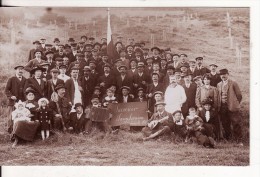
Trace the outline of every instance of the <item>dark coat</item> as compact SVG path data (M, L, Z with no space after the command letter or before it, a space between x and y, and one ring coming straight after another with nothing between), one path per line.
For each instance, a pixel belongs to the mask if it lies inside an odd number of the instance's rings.
M96 82L94 80L90 75L87 81L84 76L83 78L82 76L81 82L83 90L83 102L84 106L88 106L86 105L90 104L91 97L93 93L95 85L94 83Z
M211 79L210 84L210 85L216 87L217 87L217 84L222 81L219 74L212 75L210 72Z
M41 82L40 86L39 84L35 77L34 77L27 79L27 80L24 87L24 92L28 87L32 87L36 92L35 95L35 99L37 102L40 98L44 97L47 97L48 95L47 96L48 92L48 89L47 82L42 79L41 78Z
M208 122L207 122L206 118L205 114L206 116L206 110L203 108L204 109L198 112L198 116L201 117L204 123L209 123L215 125L216 125L217 117L215 116L217 116L216 112L214 108L210 110L210 118Z
M58 78L56 83L55 85L52 81L52 79L51 79L47 81L48 89L48 93L47 91L48 94L47 99L49 99L50 101L52 93L56 90L53 90L52 87L55 89L56 86L60 84L64 85L65 84L63 80L59 79Z
M78 113L74 112L70 114L70 126L73 127L73 132L78 134L79 133L83 132L85 130L86 118L85 120L85 115L84 111L83 113L78 120L77 115L77 114Z
M165 91L164 85L162 83L158 83L158 85L156 86L152 83L153 84L149 84L146 90L146 92L147 94L152 93L152 94L157 91L160 91L164 93Z
M194 75L194 77L199 76L199 75L202 76L206 74L206 73L210 73L210 70L207 68L203 66L201 67L203 68L199 69L196 67L197 70L195 70Z
M118 102L121 103L123 103L124 99L123 100L123 96L121 93L118 98ZM134 99L128 95L127 102L134 102Z
M8 100L8 104L9 106L13 106L15 103L15 101L11 99L11 96L16 96L17 100L16 101L22 100L20 101L25 101L24 90L23 90L25 85L26 79L27 78L23 77L22 78L21 82L16 76L12 76L14 77L9 78L7 82L7 84L5 88L5 95L7 96Z
M115 84L116 80L115 82L115 77L111 74L110 74L107 76L103 75L98 78L98 82L97 82L98 84L101 88L101 93L103 94L105 93L107 88L111 86L111 84ZM102 88L100 85L103 81L105 84L104 88L103 86Z
M147 85L151 82L151 78L150 75L146 74L148 73L143 72L142 76L141 76L137 73L136 72L133 76L133 82L134 84L138 84L138 87L141 87L145 89L146 91ZM145 81L145 84L141 83L144 81Z
M46 109L42 109L42 108L38 110L36 114L36 119L39 120L40 124L40 129L43 130L50 130L51 123L53 118L53 112L52 110L47 108Z
M132 91L132 87L133 85L132 84L133 82L131 78L126 74L126 75L124 79L125 80L122 80L121 75L118 75L116 78L116 84L119 91L122 86L126 86L130 87L130 93Z
M127 53L125 57L130 60L135 58L135 55L133 51L132 54Z
M74 102L75 87L74 83L72 78L68 79L65 83L66 93L65 95L66 97L69 101L70 102L73 104L74 104L73 100ZM78 80L79 90L81 86L82 89L81 85L82 85L80 80ZM81 91L81 95L83 96L83 88Z
M32 49L29 51L28 62L33 59L35 58L35 54L34 53L36 49Z
M185 103L182 106L182 112L185 118L188 114L189 108L194 107L194 108L196 107L195 100L196 96L197 86L195 83L191 83L189 88L188 89L185 84L186 83L182 84L183 88L184 88L185 92L187 98Z

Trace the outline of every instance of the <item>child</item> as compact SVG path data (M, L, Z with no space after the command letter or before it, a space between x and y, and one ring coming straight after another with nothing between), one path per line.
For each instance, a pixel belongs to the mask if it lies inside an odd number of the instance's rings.
M102 106L105 108L107 108L108 104L111 103L118 103L117 99L114 95L114 93L112 89L108 88L106 94L107 92L107 96L104 97L102 101Z
M215 147L215 142L213 138L211 137L206 136L205 129L203 126L203 120L197 115L196 114L196 109L192 107L190 108L189 109L189 114L186 119L185 121L187 132L187 133L186 137L185 142L188 142L188 138L191 136L195 136L197 140L198 144L200 144L204 146L204 147L208 147L213 148Z
M45 98L42 98L38 100L38 102L39 108L37 112L37 118L40 123L40 127L41 131L42 140L49 138L50 132L51 119L52 119L53 115L52 111L48 108L49 101Z
M30 119L31 114L29 110L30 109L25 108L25 103L20 100L15 104L15 108L17 108L12 112L12 116L13 124L14 124L19 121L31 121L31 117Z
M177 140L179 138L184 139L187 133L185 125L183 115L182 117L182 112L179 110L175 111L172 115L173 115L173 120L174 124L173 129L174 132L177 137L176 136Z

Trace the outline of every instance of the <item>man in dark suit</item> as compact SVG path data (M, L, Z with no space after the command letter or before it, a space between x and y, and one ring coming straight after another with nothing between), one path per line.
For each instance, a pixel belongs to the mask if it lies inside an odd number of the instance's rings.
M61 72L57 69L53 68L53 70L52 68L50 72L51 74L51 79L47 81L48 89L48 94L47 98L50 100L53 93L54 91L55 93L55 87L61 84L65 85L63 84L65 84L63 80L59 79L58 76L60 73Z
M59 49L58 47L58 52L55 53L54 51L54 59L59 58L63 58L65 56L64 47L66 47L62 44L60 44L58 45Z
M157 47L153 47L154 48L151 48L152 53L153 51L153 55L152 59L153 57L153 62L156 62L160 64L161 62L160 52L161 52L160 48Z
M153 61L152 70L153 68L152 73L157 73L159 76L159 82L162 83L163 82L164 74L160 72L160 63L156 62L154 62Z
M47 90L48 92L47 82L42 79L43 72L45 72L45 69L41 67L37 66L38 67L33 68L30 73L31 75L35 75L27 80L24 87L24 91L29 87L33 87L31 88L35 90L35 101L37 101L41 98L43 97L47 97Z
M39 41L35 41L33 42L34 48L30 50L28 58L28 62L29 61L35 58L35 50L38 50L36 49L41 50L41 45Z
M121 92L119 95L118 102L121 103L126 103L133 102L134 100L133 96L129 94L130 92L130 87L126 86L123 86L120 88Z
M52 49L53 52L56 53L59 51L59 47L60 41L58 38L55 38L53 42L54 44L53 48Z
M116 77L116 82L117 88L120 88L124 86L128 86L132 92L132 83L133 83L132 79L128 76L126 72L127 68L125 65L122 65L119 67L120 75Z
M137 89L137 96L134 100L134 102L143 102L147 101L146 96L145 98L146 95L143 88L142 89L141 87Z
M7 96L8 100L8 107L7 111L8 118L6 124L7 122L7 127L5 127L9 133L11 133L12 127L12 123L11 114L14 109L14 104L20 100L22 101L26 101L25 100L23 89L25 85L26 79L23 75L23 71L24 67L20 65L19 65L14 68L15 70L15 75L8 79L5 89L5 95Z
M41 44L40 48L43 52L46 51L46 43L45 45L46 39L45 38L41 38L40 40L40 44Z
M171 65L169 65L168 67L167 65L166 74L163 80L164 87L165 89L169 86L170 82L170 76L174 75L174 67Z
M100 85L102 95L105 94L106 90L112 85L115 84L115 78L111 73L111 66L107 64L106 63L103 67L104 73L102 76L99 76L98 83L99 87Z
M150 77L147 73L144 72L144 64L141 62L139 62L137 68L137 73L134 74L133 79L133 85L136 91L136 88L141 87L146 90L148 83L150 83L151 78Z
M45 62L46 61L42 60L43 52L41 50L37 49L34 51L34 54L35 58L30 60L24 67L24 71L25 70L28 72L30 72L32 68L34 68L41 64Z
M91 75L91 70L89 66L85 66L83 70L84 71L84 75L81 80L81 82L83 90L83 103L84 107L89 106L92 94L93 94L94 89L96 85L96 81L94 79Z
M210 74L211 80L210 85L216 87L217 87L217 85L220 81L221 83L221 79L220 76L217 72L217 67L219 66L214 63L213 63L209 65L210 67Z
M188 114L189 110L189 108L193 107L196 108L195 100L197 88L197 85L195 83L191 82L192 78L192 73L188 73L190 72L187 73L182 76L184 79L184 83L182 85L185 91L186 95L187 98L185 102L182 106L182 112L184 117L186 118Z
M196 66L196 61L194 60L189 60L189 67L187 72L192 73L192 79L197 76L198 72L198 70Z
M207 68L203 66L203 57L198 57L195 59L197 63L197 67L196 67L198 71L197 71L195 76L193 77L200 76L198 75L202 76L207 73L210 73L210 70Z
M159 83L159 74L157 73L153 73L152 76L152 83L148 85L146 91L148 98L152 98L152 97L154 93L154 92L159 91L163 92L164 94L165 88L164 90L164 85L161 83Z
M133 50L133 46L131 45L127 45L126 48L126 58L130 60L135 58L134 51Z
M74 128L73 129L73 133L80 134L78 133L83 133L85 130L85 126L87 118L86 120L85 118L85 114L83 110L83 105L80 103L76 103L74 107L76 111L77 112L74 112L70 113L70 127Z

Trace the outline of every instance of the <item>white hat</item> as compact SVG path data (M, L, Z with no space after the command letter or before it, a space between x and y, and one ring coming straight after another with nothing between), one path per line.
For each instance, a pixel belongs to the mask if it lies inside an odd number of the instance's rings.
M38 105L40 106L42 101L45 101L47 105L48 103L49 105L49 102L47 98L40 98L38 101Z
M23 105L24 108L26 104L20 100L16 103L15 104L15 108L17 109L19 105Z

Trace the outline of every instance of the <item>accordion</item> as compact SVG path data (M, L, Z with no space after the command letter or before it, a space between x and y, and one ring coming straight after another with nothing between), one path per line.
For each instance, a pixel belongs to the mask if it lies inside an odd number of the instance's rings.
M90 115L89 116L90 120L97 122L105 122L110 118L110 114L108 109L104 108L94 107L92 107L90 111Z

